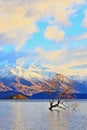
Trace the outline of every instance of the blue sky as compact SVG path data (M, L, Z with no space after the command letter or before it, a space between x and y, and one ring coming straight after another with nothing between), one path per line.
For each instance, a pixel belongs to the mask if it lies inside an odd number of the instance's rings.
M21 1L22 0L14 1L16 0L10 1L6 1L0 0L0 55L0 66L1 68L7 65L8 67L11 66L11 72L17 75L21 76L20 74L24 75L22 71L23 70L27 72L28 74L32 70L31 67L34 66L37 72L38 71L38 65L40 65L40 68L42 72L44 67L48 68L45 70L49 73L50 72L55 72L62 73L66 75L73 75L86 76L87 74L87 19L87 1L85 0L32 0L34 1L29 0ZM17 71L17 72L15 71L14 67L16 67ZM17 73L19 71L21 73Z

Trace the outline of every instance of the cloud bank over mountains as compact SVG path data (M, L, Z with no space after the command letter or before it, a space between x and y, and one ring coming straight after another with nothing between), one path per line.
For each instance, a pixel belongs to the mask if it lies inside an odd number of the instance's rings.
M62 73L68 76L74 75L85 76L87 75L87 63L86 59L87 55L87 1L85 0L30 0L16 0L18 1L11 0L13 1L0 0L0 70L5 69L5 66L11 67L11 73L12 73L17 76L22 77L22 76L28 79L30 74L33 77L43 78L44 67L47 74L57 72ZM35 71L39 73L34 73Z

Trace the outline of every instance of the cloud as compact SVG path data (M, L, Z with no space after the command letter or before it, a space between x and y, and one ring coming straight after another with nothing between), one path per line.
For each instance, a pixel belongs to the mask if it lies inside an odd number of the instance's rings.
M87 32L83 32L83 33L73 36L64 38L63 41L64 45L65 43L68 44L66 43L71 43L73 41L77 41L86 40L87 38ZM72 44L70 44L70 45L71 45Z
M25 16L26 10L22 4L22 6L18 4L18 3L17 1L15 6L14 2L9 2L11 1L7 2L3 4L3 1L2 3L1 1L2 5L0 9L0 34L3 34L4 43L9 43L7 44L11 43L16 45L16 50L18 50L25 44L26 40L30 38L32 34L38 31L38 29L36 25L35 24L36 20L35 18L31 16L32 17L27 17Z
M47 62L52 63L56 63L58 59L59 58L57 57L63 56L62 55L64 51L65 54L66 52L64 49L58 50L53 51L55 50L52 51L46 51L41 48L37 48L37 50L36 50L38 54L37 59L40 63L39 59L40 60L41 60L42 63L45 62L49 63ZM43 57L43 61L42 62L41 57ZM62 59L62 57L61 57L61 61Z
M1 50L0 51L0 67L5 66L3 65L14 66L16 65L14 64L19 65L19 63L22 67L24 65L25 61L27 62L32 61L30 62L34 61L35 55L36 55L33 51L33 55L32 52L28 50L29 51L25 50L21 50L17 52L13 49L12 48L10 49L7 45L7 47Z
M85 17L82 24L83 27L87 28L87 9L85 12Z
M73 49L75 50L71 49L73 50L69 49L71 50L67 49L63 49L55 51L51 51L47 52L41 49L38 49L39 56L38 61L38 63L42 65L43 67L43 65L48 68L49 68L48 71L51 72L58 72L62 73L66 75L81 75L79 76L87 75L87 66L86 68L87 63L86 59L87 55L87 50L84 46L83 48ZM43 60L42 58L43 56Z
M17 50L21 48L20 47L24 45L27 39L29 39L33 33L37 32L38 30L35 24L34 18L30 17L32 18L29 17L29 18L23 16L23 14L15 14L7 15L7 17L5 13L5 17L4 14L2 14L3 16L0 17L0 33L5 35L2 37L7 40L5 41L9 41L7 42L10 43L16 44L16 48Z
M18 58L16 61L16 65L21 66L19 67L23 67L25 65L27 58L28 57L24 58L26 57L20 57L22 58Z
M55 40L56 42L60 42L64 37L64 31L63 31L56 26L51 26L47 27L47 28L45 32L45 37L50 40Z
M57 24L60 24L64 26L68 26L72 23L71 22L69 19L69 17L75 13L78 6L78 5L83 4L85 0L66 0L68 1L62 0L61 1L55 0L32 0L34 1L29 0L23 1L19 0L15 1L10 1L0 0L0 35L2 35L1 41L2 46L8 44L13 44L16 46L16 50L19 50L26 42L32 35L38 31L39 31L38 26L37 28L36 23L42 19L42 20L46 20L50 26L50 23ZM59 33L60 37L58 40L61 40L63 36L63 32L62 31ZM49 21L50 21L52 22L49 23ZM53 20L50 19L53 18ZM73 8L74 7L76 8Z
M87 33L85 32L83 33L69 38L68 40L73 41L73 40L76 41L83 40L87 39Z
M41 48L36 49L35 54L36 54L35 56L32 52L31 56L26 57L22 56L18 58L17 57L16 63L12 69L11 68L11 73L12 73L17 76L22 77L28 80L32 78L38 78L40 79L47 78L47 75L48 77L50 72L53 76L53 73L61 73L68 76L75 75L83 76L87 75L87 63L86 59L87 55L87 50L84 46L83 48L69 49L65 49L65 48L57 50L51 51L46 51ZM33 55L34 57L33 62L29 61L29 60ZM27 67L25 67L27 63L27 61L29 62Z
M81 34L78 36L73 37L76 39L74 40L82 40L87 39L87 33L86 32Z
M52 76L53 73L61 73L67 76L76 75L82 76L86 76L87 74L87 60L86 62L87 53L86 49L82 50L83 49L78 49L78 51L74 50L64 50L60 52L61 51L51 52L52 51L48 52L47 52L43 50L44 53L43 54L39 52L38 57L34 57L37 59L36 63L30 63L32 64L27 67L28 68L23 68L25 67L21 65L21 62L18 63L20 64L16 64L14 65L16 66L11 69L11 73L12 73L17 76L22 77L27 80L32 79L30 78L34 78L43 79L44 77L47 78L46 76L48 76L50 72ZM52 54L54 54L53 58L52 56L51 58ZM23 64L26 64L26 60L25 63ZM43 59L42 57L43 55ZM56 58L56 62L55 60Z

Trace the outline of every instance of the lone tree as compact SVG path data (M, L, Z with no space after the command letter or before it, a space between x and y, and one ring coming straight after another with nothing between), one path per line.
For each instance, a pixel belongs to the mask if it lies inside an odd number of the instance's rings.
M75 98L75 94L74 96L75 91L75 87L74 80L69 79L65 76L63 74L57 73L56 72L55 78L50 78L49 82L47 82L47 85L45 82L45 87L49 87L48 91L47 92L50 96L49 102L50 100L50 105L49 110L53 111L52 110L52 108L57 107L64 109L62 110L67 110L65 109L69 107L67 106L66 106L65 102L68 100L66 99L70 99ZM55 99L57 99L57 103L54 102Z

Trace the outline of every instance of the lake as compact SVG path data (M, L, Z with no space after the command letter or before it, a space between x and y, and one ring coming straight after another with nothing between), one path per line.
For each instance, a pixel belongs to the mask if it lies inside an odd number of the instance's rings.
M49 111L48 106L49 108L49 102L45 100L39 100L41 101L36 100L28 101L24 101L6 100L0 100L0 130L87 130L87 100L76 100L77 104L78 102L78 108L77 106L76 110L58 110L58 108L55 108L53 112Z

